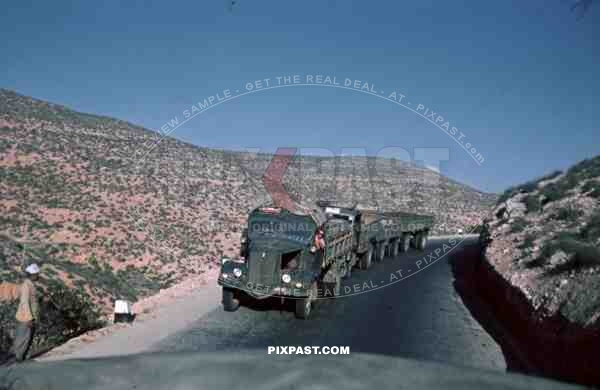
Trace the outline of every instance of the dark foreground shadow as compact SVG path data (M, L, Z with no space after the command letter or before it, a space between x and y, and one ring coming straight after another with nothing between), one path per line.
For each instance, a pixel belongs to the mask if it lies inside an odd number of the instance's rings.
M495 317L493 312L487 303L478 295L476 278L477 278L476 270L480 263L482 258L481 249L479 244L473 244L464 247L462 251L450 257L450 263L454 280L453 284L456 291L472 316L496 342L500 347L504 356L507 367L507 371L518 372L528 374L536 374L535 368L531 366L523 355L519 351L518 347L510 341L510 336Z
M508 375L500 372L454 367L440 364L386 356L355 353L348 355L315 355L307 356L285 355L269 355L264 351L249 350L238 353L162 353L144 354L120 357L22 364L9 371L0 368L0 389L13 390L38 389L56 390L61 389L225 389L319 388L324 389L442 389L455 390L486 389L545 390L574 388L557 382L517 375Z
M534 309L529 300L522 291L514 287L489 264L485 261L478 246L465 247L462 255L451 259L455 289L472 315L495 340L501 348L505 358L508 371L524 373L583 385L596 386L600 385L600 362L598 358L600 343L600 331L593 327L585 328L580 325L570 322L559 312L549 315L542 311Z

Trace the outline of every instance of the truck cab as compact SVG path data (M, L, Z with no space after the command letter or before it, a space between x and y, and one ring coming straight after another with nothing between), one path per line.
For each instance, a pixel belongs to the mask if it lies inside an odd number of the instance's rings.
M235 311L239 306L239 301L242 296L248 299L263 299L275 296L296 300L298 317L308 316L311 302L316 298L317 291L316 282L319 276L320 268L319 252L314 250L313 243L315 232L321 224L312 216L306 213L292 211L275 207L261 207L254 210L248 215L248 227L242 232L240 258L223 258L218 282L223 288L223 304L226 311Z

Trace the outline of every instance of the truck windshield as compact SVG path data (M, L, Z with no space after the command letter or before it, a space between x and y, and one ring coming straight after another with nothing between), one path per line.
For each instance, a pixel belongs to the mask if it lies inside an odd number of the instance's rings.
M261 213L255 213L249 218L248 235L250 240L262 238L271 238L292 240L304 244L309 244L312 237L316 229L316 225L313 220L309 217L290 214L283 214L277 215Z

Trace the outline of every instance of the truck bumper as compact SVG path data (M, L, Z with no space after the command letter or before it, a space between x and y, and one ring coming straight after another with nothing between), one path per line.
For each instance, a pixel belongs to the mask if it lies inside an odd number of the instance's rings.
M308 297L311 294L310 290L303 287L287 286L266 286L258 285L254 286L250 283L245 283L244 281L237 279L219 277L217 282L220 286L235 290L242 291L248 295L256 299L265 299L271 297L302 298Z

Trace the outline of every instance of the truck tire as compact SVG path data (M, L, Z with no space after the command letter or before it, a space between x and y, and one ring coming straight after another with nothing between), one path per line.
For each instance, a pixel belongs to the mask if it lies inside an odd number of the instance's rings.
M335 282L331 283L325 283L325 286L326 292L324 292L324 297L329 298L334 298L340 295L341 287L341 277L338 273L335 278Z
M312 311L313 305L313 300L316 300L318 298L314 295L308 297L300 299L295 299L295 316L296 318L305 320L309 318ZM317 292L316 282L312 287L312 294L316 294Z
M423 250L426 248L427 242L427 233L423 232L422 232L418 234L416 238L416 246L418 250Z
M391 254L392 257L397 257L399 253L400 240L396 240L390 245L392 245Z
M296 318L301 319L308 319L312 310L312 302L310 298L305 298L301 299L296 299L295 302L295 314Z
M348 264L347 270L343 278L344 279L351 279L352 275L352 268L351 264Z
M228 312L233 312L237 310L239 308L240 304L239 300L235 298L235 294L234 290L224 287L223 286L222 297L222 302L224 310Z
M335 298L333 297L339 296L341 288L341 274L337 272L333 278L335 280L332 282L322 282L323 297L326 298Z
M404 253L408 252L410 248L410 235L408 234L403 234L400 240L400 251Z
M369 247L368 251L362 254L359 263L360 268L363 270L367 270L371 265L373 256L374 256L374 249L372 245L369 245Z
M386 246L384 243L380 243L377 247L377 252L376 259L378 262L382 262L385 259L386 255Z
M352 274L352 270L354 259L350 258L346 263L345 261L345 265L343 274L342 279L350 279Z

